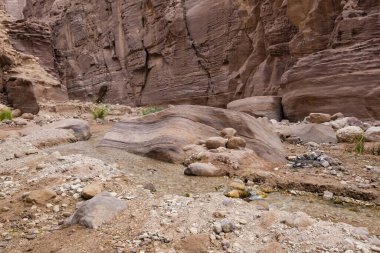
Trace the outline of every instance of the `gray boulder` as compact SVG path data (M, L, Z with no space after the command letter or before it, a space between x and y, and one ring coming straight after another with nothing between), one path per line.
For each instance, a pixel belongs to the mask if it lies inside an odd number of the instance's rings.
M83 202L71 217L66 220L66 224L70 225L79 224L84 226L88 228L95 229L101 226L103 223L108 222L114 218L117 214L124 210L127 206L126 202L114 197L110 193L105 192L97 194L94 198L87 201Z

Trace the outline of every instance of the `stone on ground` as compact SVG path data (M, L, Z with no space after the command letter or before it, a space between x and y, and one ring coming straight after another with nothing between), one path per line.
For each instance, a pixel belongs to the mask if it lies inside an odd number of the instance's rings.
M220 137L209 137L211 138L207 139L205 144L208 149L216 149L220 147L225 147L227 142L227 139Z
M42 189L40 190L36 190L29 193L24 196L24 200L29 203L33 203L40 204L42 205L47 203L50 200L56 197L56 193L53 191L49 189Z
M117 214L124 210L127 206L126 202L114 197L110 193L104 192L98 194L93 198L87 201L83 202L71 217L66 220L66 224L72 225L79 224L84 226L88 228L96 229L106 222L108 222L114 218Z
M308 117L305 118L305 121L312 123L320 124L322 123L329 122L331 120L331 116L330 114L320 113L310 113Z
M237 132L234 128L226 128L222 130L220 135L223 137L228 139L235 136Z
M320 124L302 124L298 125L292 125L288 126L280 125L276 125L276 131L282 136L286 139L286 138L290 136L294 136L299 138L305 143L309 142L320 143L337 143L337 139L335 131L331 127Z
M203 163L192 163L185 169L184 174L190 176L195 176L212 177L216 177L221 176L224 174L222 170L211 164Z
M47 126L48 128L63 129L70 129L74 131L74 133L75 137L79 140L88 140L91 136L91 134L89 124L87 121L79 119L75 119L71 118L70 119L66 119L55 122Z
M246 142L243 138L239 137L233 137L229 139L226 145L227 147L227 148L231 149L235 149L244 148L246 146Z
M380 142L380 126L376 126L378 127L371 127L366 130L365 135L365 140L371 142Z
M284 223L289 226L292 227L299 228L303 228L311 226L313 224L313 220L305 213L301 212L297 212L297 213L290 214L288 218L285 219Z
M95 182L93 183L88 185L84 187L82 192L81 194L84 199L90 199L92 198L101 192L102 192L103 188L103 184L99 182Z
M357 138L361 138L363 136L364 132L360 127L356 126L350 126L339 129L336 133L337 135L338 142L345 143L354 143Z

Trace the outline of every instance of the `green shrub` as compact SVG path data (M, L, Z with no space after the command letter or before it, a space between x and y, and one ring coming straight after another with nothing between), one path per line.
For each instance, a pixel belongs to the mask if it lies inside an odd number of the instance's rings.
M0 121L8 120L12 120L13 116L12 118L12 111L10 109L6 108L7 109L1 109L0 112Z
M108 107L105 105L99 104L101 105L96 106L92 111L93 118L96 119L103 119L108 115L109 111Z
M145 107L147 108L143 108L142 111L142 115L147 115L158 112L163 110L165 108L159 107Z
M365 140L364 135L363 135L356 137L355 142L355 152L358 154L363 154L364 152L364 144Z

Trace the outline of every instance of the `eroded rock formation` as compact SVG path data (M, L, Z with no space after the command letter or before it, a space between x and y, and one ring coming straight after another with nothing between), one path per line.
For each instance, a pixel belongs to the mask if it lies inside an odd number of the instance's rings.
M201 0L152 0L108 1L28 0L24 12L26 18L46 22L52 29L52 44L56 66L47 61L46 52L36 51L44 66L57 71L71 98L139 105L143 104L186 103L226 106L231 100L260 95L283 96L284 116L292 120L301 120L311 112L335 113L339 111L349 116L355 116L365 119L380 118L380 112L377 108L380 103L380 56L380 2L376 0L242 0L235 1Z

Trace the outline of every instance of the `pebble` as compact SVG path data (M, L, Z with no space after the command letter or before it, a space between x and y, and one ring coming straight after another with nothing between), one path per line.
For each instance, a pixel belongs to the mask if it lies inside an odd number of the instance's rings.
M332 199L334 194L332 192L328 191L324 191L323 195L323 199L327 200L331 200Z
M221 221L221 226L222 230L224 233L228 233L233 231L235 230L235 226L233 222L228 219L225 219Z
M215 223L213 226L213 230L216 234L220 234L222 232L222 228L221 223L217 222L219 223Z
M55 212L59 212L60 210L60 206L59 205L55 205L53 208L54 213Z

